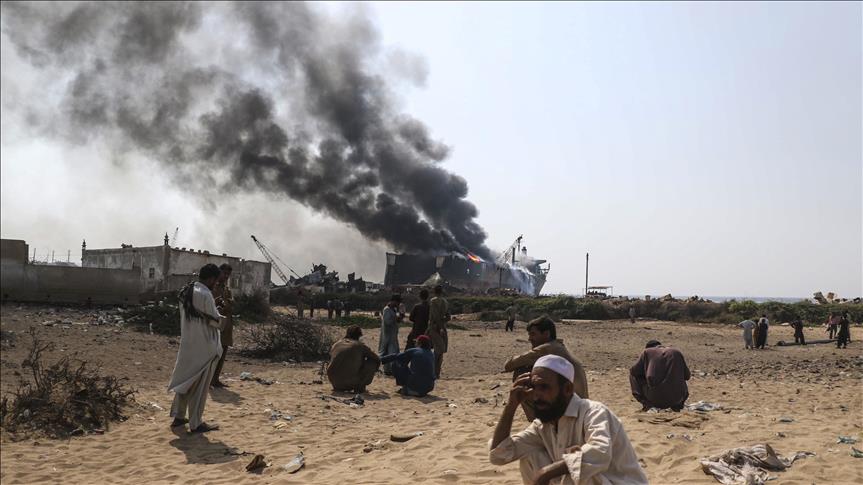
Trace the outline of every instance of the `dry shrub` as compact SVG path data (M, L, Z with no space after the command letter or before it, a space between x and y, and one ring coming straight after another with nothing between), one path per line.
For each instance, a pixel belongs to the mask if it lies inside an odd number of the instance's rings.
M11 397L4 397L0 403L0 420L4 429L12 433L43 434L54 438L105 430L113 421L124 421L123 407L134 402L134 390L125 386L123 378L100 374L98 370L90 370L86 361L65 356L53 364L46 366L42 354L55 348L53 343L44 343L38 339L35 330L31 328L32 346L27 357L22 363L22 368L30 371L31 382L22 376Z
M333 336L328 328L311 322L282 315L275 315L269 323L250 325L244 331L249 344L240 352L245 355L277 361L314 361L327 358L332 345L334 341Z

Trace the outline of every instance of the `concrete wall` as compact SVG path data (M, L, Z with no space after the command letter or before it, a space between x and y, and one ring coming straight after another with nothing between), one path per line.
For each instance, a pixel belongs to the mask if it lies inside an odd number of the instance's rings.
M29 255L29 248L25 241L19 240L0 239L0 260L4 263L23 263L27 262Z
M26 259L27 249L23 241L12 241L12 243L21 242L24 246L23 260L15 249L6 254L5 250L21 245L7 243L10 240L3 240L4 255L0 260L0 293L3 301L18 301L111 304L138 304L141 288L139 272L133 270L117 269L90 268L29 264Z

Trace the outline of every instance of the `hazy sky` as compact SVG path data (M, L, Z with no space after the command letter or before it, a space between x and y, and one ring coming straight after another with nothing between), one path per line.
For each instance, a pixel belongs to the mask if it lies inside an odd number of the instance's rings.
M591 252L591 284L612 284L620 294L807 296L818 289L855 297L863 293L863 145L861 138L863 35L860 3L556 3L386 4L366 5L384 46L410 53L411 72L427 72L421 87L398 81L391 86L404 111L428 124L433 136L452 147L445 167L465 178L492 248L503 249L522 233L531 254L552 262L546 292L580 293L584 280L584 253ZM37 89L60 91L67 79L46 78L22 60L4 31L2 39L2 237L28 240L41 259L53 249L60 260L70 248L73 260L80 258L80 241L86 237L89 248L161 244L163 234L180 226L179 245L261 259L248 235L254 233L295 269L303 273L314 262L325 262L343 274L354 270L374 281L383 279L385 244L367 242L356 231L293 202L262 195L227 198L212 207L172 184L153 162L133 153L120 154L96 142L73 146L25 128L26 104L45 102ZM347 6L320 6L337 14Z

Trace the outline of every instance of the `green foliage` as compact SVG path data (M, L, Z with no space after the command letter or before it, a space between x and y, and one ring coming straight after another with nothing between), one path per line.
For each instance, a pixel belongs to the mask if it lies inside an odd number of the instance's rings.
M254 293L247 295L241 294L234 297L233 313L240 316L244 320L252 322L260 322L264 321L271 316L272 312L268 299L267 290L259 290Z
M331 320L325 320L329 324L344 327L355 325L365 329L380 328L381 326L381 320L378 318L366 315L359 315L355 314L347 317L335 317ZM403 327L404 322L402 324Z

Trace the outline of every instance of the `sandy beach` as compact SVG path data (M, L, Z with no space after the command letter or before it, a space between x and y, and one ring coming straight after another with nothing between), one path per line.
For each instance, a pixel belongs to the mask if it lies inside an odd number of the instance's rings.
M364 406L352 407L326 397L349 397L315 381L320 378L318 363L271 363L229 354L226 364L227 389L213 390L204 417L222 428L202 436L170 431L167 413L172 397L165 390L177 351L177 339L140 333L123 327L77 324L78 310L60 309L51 317L72 321L71 325L42 326L47 307L2 306L2 329L17 332L17 344L2 351L2 392L5 397L13 388L28 345L25 329L35 324L43 337L59 345L50 358L74 351L87 360L100 362L106 372L126 377L137 390L138 407L128 409L129 419L104 433L61 440L30 438L18 441L3 433L0 478L3 484L44 483L408 483L520 483L517 463L498 468L487 461L487 444L508 392L509 375L500 372L505 359L528 348L523 322L518 322L515 334L503 332L503 325L472 322L468 315L460 322L467 330L453 330L441 380L431 395L421 399L400 397L393 380L379 376L371 383ZM766 351L744 351L740 331L730 326L655 322L571 321L559 325L558 334L587 368L591 397L606 404L622 421L652 484L708 484L717 482L701 470L700 459L733 447L770 443L782 456L809 450L816 455L799 461L787 471L774 474L782 484L863 483L863 460L851 457L849 444L836 444L839 434L863 439L863 393L859 329L851 329L854 340L845 351L830 345L775 347L776 340L793 340L790 327L773 326ZM688 427L653 422L668 415L642 413L629 392L628 369L649 337L680 348L693 372L689 402L702 400L722 404L723 410L700 414L689 411L675 416ZM258 453L273 465L259 474L247 473L244 466ZM302 451L307 465L294 475L280 468ZM422 436L403 443L390 441L391 433L422 432ZM240 371L277 381L271 385L237 379ZM364 340L376 349L377 330L366 330ZM270 419L273 410L291 418L283 426ZM822 338L823 329L807 329L808 339ZM528 424L519 412L514 428L519 430ZM399 339L402 346L407 332L403 328Z

